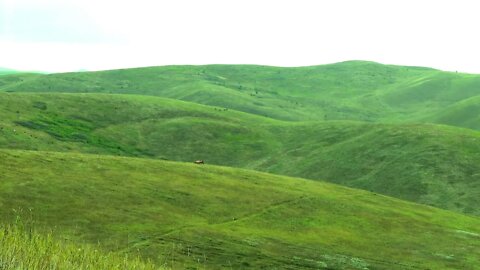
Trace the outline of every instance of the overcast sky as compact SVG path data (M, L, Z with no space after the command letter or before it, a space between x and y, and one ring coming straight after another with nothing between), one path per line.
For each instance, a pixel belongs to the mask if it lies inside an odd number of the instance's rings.
M447 70L480 73L480 5L477 0L456 0L452 1L432 0L289 0L173 0L169 1L155 0L0 0L0 67L28 70L57 71L94 70L159 65L224 63L229 64L255 64L285 66L315 65L350 60L368 60L391 64L426 66Z

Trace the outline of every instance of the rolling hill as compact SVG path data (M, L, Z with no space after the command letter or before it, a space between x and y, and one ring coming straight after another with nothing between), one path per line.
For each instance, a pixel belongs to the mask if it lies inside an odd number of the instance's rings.
M480 181L480 134L475 131L445 126L426 124L379 124L345 121L309 122L285 122L220 108L161 98L129 95L85 94L54 94L4 93L0 96L0 148L48 151L76 152L154 158L188 162L201 158L211 164L252 169L279 174L329 181L463 213L479 215Z
M432 122L439 123L447 125L460 126L467 128L476 130L480 130L480 97L476 96L471 98L466 99L447 107L440 113L431 117L426 117L426 119Z
M476 75L445 72L426 68L383 65L374 62L350 61L340 63L318 66L292 68L240 65L178 66L155 67L93 72L68 73L43 75L15 84L0 84L0 91L29 92L113 93L144 95L165 97L236 110L282 120L297 121L320 120L351 120L388 123L399 122L434 122L436 115L443 112L446 106L456 106L460 102L480 95L480 76ZM462 126L465 119L453 125ZM470 119L478 116L467 114Z
M19 73L16 71L11 69L3 68L0 67L0 75L10 74Z
M5 245L0 255L0 265L12 268L49 262L89 269L102 265L151 269L153 265L134 259L137 254L161 267L180 269L475 269L480 262L480 151L480 75L453 73L426 68L393 66L363 61L350 61L331 65L291 68L244 65L173 66L56 74L18 73L0 75L0 221L3 225L0 243L15 242L13 247ZM36 232L19 229L8 224L20 220L34 220ZM82 249L85 265L72 252L77 248ZM207 165L199 166L191 163L203 159Z
M55 234L70 240L101 245L103 249L119 252L138 252L144 257L173 268L198 268L221 269L225 268L340 269L474 269L480 262L480 219L362 191L325 183L230 168L124 157L31 151L0 150L0 170L2 177L0 184L0 214L4 220L20 216L34 219L38 227L56 228ZM17 209L31 209L24 213Z

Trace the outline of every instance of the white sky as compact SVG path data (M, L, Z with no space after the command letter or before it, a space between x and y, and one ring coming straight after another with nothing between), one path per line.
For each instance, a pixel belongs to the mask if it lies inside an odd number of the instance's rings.
M391 64L426 66L447 70L480 73L480 4L478 0L302 0L172 0L168 1L158 0L0 0L0 66L22 70L69 71L83 69L94 70L172 64L258 64L284 66L315 65L348 60L368 60Z

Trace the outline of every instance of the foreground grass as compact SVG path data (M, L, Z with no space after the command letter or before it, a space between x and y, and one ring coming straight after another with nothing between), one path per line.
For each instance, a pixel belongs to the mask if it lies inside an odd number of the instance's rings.
M2 93L0 97L0 148L90 153L154 158L189 162L200 158L210 164L245 168L312 179L326 180L340 184L372 191L399 198L469 214L480 215L480 173L480 134L475 131L445 126L421 124L379 124L345 121L307 122L285 122L220 108L161 98L127 95L85 94L38 94Z
M236 169L143 159L60 153L1 150L0 217L10 221L14 214L10 209L32 209L33 218L39 226L56 228L57 232L73 241L99 244L106 250L137 253L158 263L175 269L198 268L225 269L259 268L306 269L473 269L480 264L480 219L403 201L384 196L325 183Z
M84 270L107 269L136 269L143 270L164 269L151 264L142 262L137 258L102 252L88 245L68 243L57 240L50 234L40 234L30 228L26 229L23 225L5 225L0 227L0 269L5 270L45 270L49 269L53 270L72 269Z

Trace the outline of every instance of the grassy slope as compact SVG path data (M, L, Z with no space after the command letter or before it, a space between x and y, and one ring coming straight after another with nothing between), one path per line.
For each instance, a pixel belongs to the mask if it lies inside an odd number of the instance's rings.
M27 82L31 80L34 80L42 76L41 74L31 73L22 73L18 74L14 73L16 74L8 74L0 75L0 87L1 91L10 91L9 88L14 88Z
M44 75L17 85L0 87L7 91L124 93L159 96L223 107L283 120L353 120L390 122L395 121L425 121L425 115L435 115L443 110L445 106L451 106L463 100L480 94L480 76L445 72L425 68L390 66L370 62L353 61L328 65L293 68L239 65L181 66L156 67L96 72L71 73ZM467 115L472 118L477 115Z
M426 125L391 125L341 121L335 122L282 122L238 112L167 99L127 95L69 94L13 94L0 94L0 148L7 148L52 151L97 153L102 154L147 157L189 162L196 159L204 159L206 163L247 168L313 179L325 179L337 183L460 212L479 215L480 181L480 136L477 132L444 126Z
M155 266L154 264L141 262L137 257L130 258L126 255L122 256L115 254L98 251L94 246L75 244L55 239L51 234L40 234L32 229L32 227L21 224L17 224L13 226L9 225L0 227L0 261L1 269L6 270L35 269L76 269L80 270L95 269L152 269L164 269Z
M480 130L480 96L476 96L471 98L466 99L445 108L445 110L438 114L431 116L425 118L425 120L437 123L460 126L476 130Z
M480 263L479 219L366 192L330 184L229 168L141 159L89 155L1 150L0 214L4 219L13 214L11 209L30 209L38 225L56 226L58 233L63 233L72 239L101 244L106 249L121 251L139 251L142 255L177 268L195 267L224 268L263 267L289 269L297 268L360 269L473 269Z
M3 68L0 67L0 75L14 74L19 72L14 70Z

